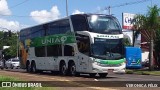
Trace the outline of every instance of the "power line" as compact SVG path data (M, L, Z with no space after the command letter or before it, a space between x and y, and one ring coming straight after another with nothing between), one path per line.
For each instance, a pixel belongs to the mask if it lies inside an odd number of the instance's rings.
M27 18L34 17L38 17L47 18L44 16L31 16L19 15L10 15L0 14L0 16L9 16L22 18ZM27 2L28 1L30 0L25 0L21 2L8 8L8 9L12 9ZM52 17L46 17L49 18L54 18Z
M25 3L30 0L25 0L17 4L10 7L8 8L11 9L12 9Z
M22 18L26 18L35 17L48 18L54 18L52 17L40 16L31 16L19 15L8 15L0 14L0 16L9 16Z
M111 6L111 8L120 7L128 5L130 5L142 3L149 1L151 0L143 0L139 1L131 2L120 4L121 5Z
M143 3L151 0L142 0L140 1L130 2L124 3L117 5L113 6L109 6L99 10L98 12L104 11L105 10L109 10L109 14L111 14L111 8L115 8L124 6L136 4Z
M25 0L21 2L8 8L8 9L12 9L25 3L30 0ZM21 17L27 17L29 16L25 16L13 15L8 15L0 14L0 16L8 16Z
M8 7L8 9L12 9L18 6L23 4L28 1L30 0L25 0L17 4L10 7ZM0 0L0 1L1 1L2 0ZM7 9L6 8L6 10L7 10Z
M109 14L111 14L111 8L122 7L123 6L136 4L143 3L151 0L140 0L142 1L137 1L133 2L123 3L118 5L105 7L106 8L101 9L97 12L96 13L106 10L109 10ZM42 17L43 19L44 16L32 16L18 15L8 15L0 14L0 16L10 16L24 18L37 17ZM16 7L30 0L24 0L24 1L20 3L10 7L9 9L15 8ZM53 18L51 17L47 17L48 18ZM45 17L45 18L46 18L46 17Z

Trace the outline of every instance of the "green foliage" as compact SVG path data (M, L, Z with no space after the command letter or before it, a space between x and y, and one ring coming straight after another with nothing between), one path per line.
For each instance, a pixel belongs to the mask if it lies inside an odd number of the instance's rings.
M17 47L17 37L16 33L11 33L12 35L12 37L8 37L4 38L4 36L3 38L4 32L0 31L0 40L1 38L0 46L0 50L4 49L3 48L3 46L11 46L9 48L4 50L3 52L4 54L4 58L7 59L11 58L12 57L16 57Z
M132 22L135 30L140 31L145 30L150 32L150 36L149 34L148 37L149 35L148 40L150 39L154 39L155 33L156 35L156 29L157 31L160 27L160 17L159 19L160 15L160 8L157 7L157 5L152 6L154 7L149 7L148 13L145 15L140 15L140 14L136 16Z
M0 75L0 81L15 81L19 79L11 77Z
M160 52L160 30L157 30L155 41L154 43L155 43L154 47L156 52Z
M160 28L158 31L157 29L156 37L154 43L154 47L156 54L157 58L156 56L157 61L159 64L159 69L160 67Z
M131 44L128 39L129 38L124 38L123 40L124 46L131 46Z
M148 39L148 42L150 42L150 47L151 45L149 52L150 50L149 57L150 55L149 59L150 65L149 63L150 67L149 65L150 70L153 70L153 52L154 44L152 44L156 42L154 42L156 37L158 39L156 36L158 31L157 31L160 27L160 8L157 7L157 5L152 6L154 7L149 7L148 12L146 15L138 15L136 16L134 22L133 20L134 29L139 30L137 31L141 31L144 30L149 32L149 34L142 33L144 37L145 36L148 36L144 38Z

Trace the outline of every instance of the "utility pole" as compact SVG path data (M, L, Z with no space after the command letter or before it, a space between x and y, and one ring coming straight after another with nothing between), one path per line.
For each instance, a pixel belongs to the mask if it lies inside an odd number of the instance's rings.
M111 15L111 7L110 6L108 7L109 15Z
M19 42L19 38L18 31L17 29L17 59L20 59L18 58L19 50L19 44L18 46Z
M111 6L109 6L104 9L107 10L108 10L108 14L111 15Z
M66 0L66 16L68 16L68 0Z

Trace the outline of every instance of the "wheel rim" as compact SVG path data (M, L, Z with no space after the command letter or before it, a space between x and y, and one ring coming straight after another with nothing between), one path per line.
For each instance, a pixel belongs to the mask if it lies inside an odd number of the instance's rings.
M62 69L61 71L64 76L66 71L66 66L64 65L63 64Z
M35 64L32 69L34 73L36 71L35 66Z
M100 77L106 77L108 75L105 73L100 73L100 75L99 73Z
M91 73L89 74L91 77L95 77L96 73Z
M30 67L31 66L27 65L27 71L30 72Z
M74 64L71 68L71 74L74 75L75 75L76 69Z

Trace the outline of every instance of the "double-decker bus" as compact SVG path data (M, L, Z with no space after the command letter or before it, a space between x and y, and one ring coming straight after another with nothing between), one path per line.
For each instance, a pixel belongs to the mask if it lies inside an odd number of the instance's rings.
M93 77L97 74L101 77L106 77L110 71L115 72L124 72L125 70L124 46L122 41L123 37L122 30L120 25L118 21L115 17L111 15L95 14L77 14L75 15L71 15L67 17L57 20L46 23L28 28L22 29L20 32L20 64L21 68L26 68L27 73L28 72L49 71L57 71L61 73L59 74L66 75L78 75L81 73L86 73Z

